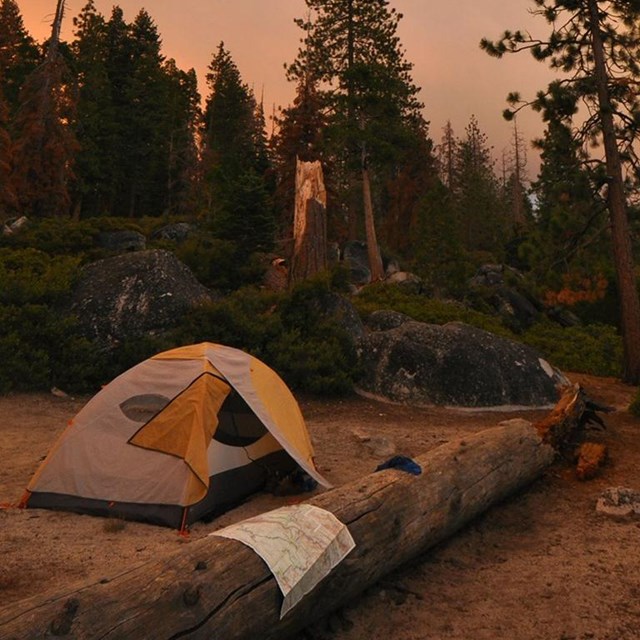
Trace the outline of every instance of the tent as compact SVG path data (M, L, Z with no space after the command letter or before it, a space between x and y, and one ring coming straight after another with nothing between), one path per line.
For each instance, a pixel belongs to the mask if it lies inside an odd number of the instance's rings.
M28 507L59 509L146 521L181 528L197 520L223 511L262 487L271 477L280 477L300 468L323 486L330 486L314 466L312 445L297 401L281 378L261 361L240 350L212 343L202 343L162 352L126 371L98 392L70 422L28 485L26 503Z

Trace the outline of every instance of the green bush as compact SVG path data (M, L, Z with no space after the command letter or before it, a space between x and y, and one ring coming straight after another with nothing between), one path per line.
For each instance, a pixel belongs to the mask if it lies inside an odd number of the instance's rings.
M180 344L198 343L204 341L216 342L248 351L261 358L266 351L267 346L282 330L278 307L280 295L248 287L233 293L219 301L205 304L190 311L185 317L181 325L172 335L173 341Z
M55 314L47 305L25 304L20 306L12 305L0 305L0 325L3 329L0 340L0 392L12 391L47 390L54 386L73 392L93 390L101 382L107 382L100 374L104 369L104 361L89 342L79 334L76 321L72 316Z
M196 343L204 341L216 342L244 350L259 358L277 371L292 388L323 394L343 394L352 390L357 371L357 359L354 346L346 331L335 321L323 314L325 298L330 292L329 279L303 283L289 294L278 294L248 287L235 292L219 302L209 303L191 311L179 328L170 335L173 345Z
M429 298L420 294L407 293L399 287L380 284L366 287L351 300L361 315L365 318L373 312L381 309L397 311L409 316L416 321L439 325L454 321L460 321L496 334L511 338L514 337L511 331L501 323L497 317L467 308L462 303Z
M521 337L524 342L537 349L544 357L561 370L579 372L601 376L619 376L621 372L622 358L622 341L615 328L609 325L590 325L566 328L549 323L541 323L527 330Z
M73 221L62 218L45 218L40 220L30 220L26 227L14 235L2 238L1 244L9 247L37 249L51 255L69 255L80 256L94 250L96 246L96 239L100 230L99 226L93 221Z
M59 256L51 257L42 251L27 248L21 249L0 248L0 304L53 303L69 294L73 283L78 274L79 259L69 256Z

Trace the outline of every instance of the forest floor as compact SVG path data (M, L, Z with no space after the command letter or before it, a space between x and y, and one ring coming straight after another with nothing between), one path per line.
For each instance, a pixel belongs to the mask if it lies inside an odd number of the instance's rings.
M609 461L598 477L585 483L577 480L572 469L560 462L522 492L494 507L449 540L384 579L329 619L315 625L299 636L311 640L365 640L389 638L396 640L638 640L640 636L640 517L613 518L595 512L596 499L609 487L624 486L640 492L640 421L626 412L636 390L613 379L570 374L571 379L582 384L590 397L617 410L603 416L607 427L603 437L609 449ZM166 528L61 512L9 508L0 510L0 609L28 597L60 591L71 584L109 577L241 519L280 506L286 499L262 493L210 523L195 523L187 539ZM457 437L487 428L513 416L536 420L547 411L479 412L440 408L413 408L356 397L340 400L301 399L300 403L313 439L320 471L337 486L370 472L393 454L417 455ZM0 397L0 502L17 503L34 471L68 421L88 399L46 395L12 395Z

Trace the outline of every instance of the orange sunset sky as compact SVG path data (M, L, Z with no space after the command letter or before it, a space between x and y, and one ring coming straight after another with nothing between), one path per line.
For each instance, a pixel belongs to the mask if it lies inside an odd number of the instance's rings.
M507 93L516 90L530 97L552 78L551 72L524 52L498 61L479 50L479 41L484 36L496 39L505 29L523 28L538 36L545 36L549 31L543 19L529 15L534 3L530 0L456 0L434 2L427 0L391 0L390 5L403 14L398 33L409 61L413 64L413 80L422 90L420 95L434 143L440 142L443 127L449 118L457 136L461 137L472 113L478 118L481 129L487 134L498 158L510 145L512 126L501 118ZM95 0L98 10L108 18L115 3L122 7L127 21L132 21L139 10L144 7L155 21L162 39L164 55L175 59L180 68L196 68L201 94L206 94L204 74L213 52L222 39L231 53L245 82L253 88L257 97L264 95L265 110L268 116L274 107L289 105L294 95L294 85L285 80L283 65L294 60L302 32L293 22L294 17L303 17L307 9L303 0L103 0ZM17 0L28 32L39 41L48 36L56 0ZM518 126L527 141L542 132L539 114L527 112L519 116ZM85 0L68 0L62 36L72 40L72 19L85 4ZM537 163L534 152L528 151L528 178L535 178Z

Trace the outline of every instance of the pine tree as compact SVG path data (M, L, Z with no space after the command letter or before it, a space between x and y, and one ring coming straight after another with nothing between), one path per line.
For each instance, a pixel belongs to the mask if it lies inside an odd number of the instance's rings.
M127 212L130 217L146 215L160 215L165 210L167 198L167 159L170 134L166 127L168 118L163 68L164 58L161 52L161 42L155 23L146 11L140 10L130 27L131 74L126 81L124 93L128 106L126 110L121 112L123 129L127 140L127 155L124 159L127 179L126 184Z
M71 46L74 57L74 69L78 83L77 136L80 147L76 169L77 179L75 211L77 216L108 214L110 210L115 164L111 146L115 125L110 80L107 65L108 54L107 25L104 16L97 12L93 0L89 0L73 22L75 29L75 39Z
M105 61L110 89L110 100L113 111L113 126L105 143L105 152L111 161L111 166L104 178L109 180L108 189L109 198L108 211L113 215L126 215L130 210L130 192L129 161L131 152L129 134L131 126L128 115L130 107L128 85L133 72L133 53L129 25L125 22L122 8L114 6L107 24L107 56Z
M240 73L230 54L221 42L212 60L207 77L209 92L205 106L203 132L203 154L200 187L205 196L204 207L207 218L214 233L220 238L234 242L239 255L246 256L255 251L269 249L273 242L274 218L265 175L266 142L260 129L265 125L252 91L242 80Z
M465 130L465 137L458 141L455 162L454 180L452 190L457 219L461 229L465 248L469 251L482 251L492 253L494 259L501 259L506 230L505 219L499 186L494 171L494 162L491 155L492 151L486 135L480 129L476 117L472 116Z
M26 79L35 69L42 60L42 55L36 43L25 29L19 8L15 0L0 0L0 74L2 78L2 86L10 117L16 112L19 102L19 93Z
M550 118L543 138L535 143L541 153L542 163L538 177L532 187L537 203L535 221L531 226L529 236L522 248L523 256L538 280L558 291L567 280L583 279L592 275L601 275L603 269L603 257L611 248L605 233L607 228L606 213L606 204L592 186L594 178L585 162L584 152L573 136L569 124L558 116Z
M358 233L358 219L363 208L363 198L359 195L361 183L370 179L373 209L381 211L385 184L395 174L400 155L413 145L416 130L426 132L426 125L421 114L422 105L417 98L419 90L413 83L410 73L413 66L406 61L397 34L398 24L402 17L386 0L305 0L310 12L308 18L295 20L305 35L296 59L287 69L289 79L299 82L309 77L322 88L322 99L331 118L326 134L326 144L333 157L333 172L343 200L348 204L348 236L354 240Z
M77 144L73 129L75 117L75 99L74 84L59 46L59 35L65 2L58 0L56 15L53 23L52 36L48 42L44 62L29 75L20 92L19 107L15 118L14 157L14 169L12 178L19 200L21 212L35 217L68 215L70 210L70 187L74 176L73 167Z
M457 142L451 122L448 120L445 125L441 142L437 149L437 154L439 174L442 183L452 190L455 180L455 160L457 153Z
M0 82L0 223L5 221L15 210L17 206L17 199L13 184L11 177L12 161L12 149L11 138L8 130L9 110L2 91L2 86Z
M169 214L174 213L186 213L192 204L190 200L193 182L197 171L198 153L196 138L201 116L200 107L200 96L198 91L196 74L193 69L186 72L177 68L174 60L170 59L163 65L166 87L167 124L168 144L166 162L166 185L167 197L164 212Z
M575 135L588 146L603 145L608 186L607 201L611 226L612 248L621 308L621 325L624 348L624 380L633 383L640 383L640 299L637 288L624 184L623 164L627 165L630 176L637 176L640 163L636 150L640 127L640 103L636 89L640 70L640 5L634 0L534 0L535 13L542 16L552 28L547 41L534 39L522 31L507 31L497 43L483 38L481 45L490 55L498 56L528 49L538 61L547 61L551 67L565 74L564 78L553 82L530 103L524 102L516 92L507 99L517 110L527 103L543 113L552 101L571 116L578 112L578 102L586 107L587 120L575 127ZM505 114L510 118L515 111L509 110ZM589 160L597 160L593 153Z
M506 168L506 178L504 186L504 196L506 211L513 229L516 234L523 231L531 216L531 207L526 192L526 176L525 172L526 164L526 148L521 134L517 126L517 122L514 118L513 125L513 134L509 162Z

